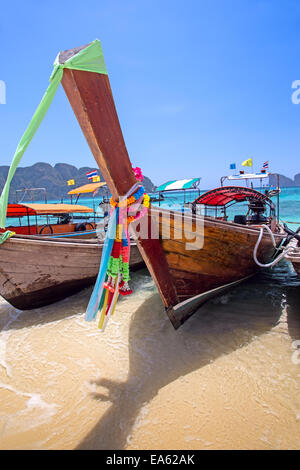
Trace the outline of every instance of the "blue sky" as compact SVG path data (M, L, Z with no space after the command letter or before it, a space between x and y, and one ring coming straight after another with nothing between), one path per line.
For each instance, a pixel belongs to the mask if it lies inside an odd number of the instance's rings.
M18 142L33 114L47 86L54 59L59 51L87 43L96 38L101 40L114 97L128 151L132 162L139 167L157 184L173 179L202 177L202 189L218 185L220 176L229 173L229 164L253 157L255 170L259 170L264 161L269 160L272 171L279 172L291 177L300 172L299 151L300 125L300 106L292 103L292 82L300 78L300 2L296 0L114 0L56 1L46 2L28 0L1 3L0 20L0 79L6 82L7 103L0 106L0 165L9 165ZM61 86L48 113L21 162L21 166L27 166L39 161L52 163L65 162L78 166L95 166L95 162L64 94Z

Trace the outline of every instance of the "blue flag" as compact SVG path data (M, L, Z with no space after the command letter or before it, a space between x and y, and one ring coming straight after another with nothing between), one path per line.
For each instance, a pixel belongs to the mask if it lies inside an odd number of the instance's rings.
M233 163L231 164L230 165L230 169L233 169L231 170L236 169L236 165L237 164Z

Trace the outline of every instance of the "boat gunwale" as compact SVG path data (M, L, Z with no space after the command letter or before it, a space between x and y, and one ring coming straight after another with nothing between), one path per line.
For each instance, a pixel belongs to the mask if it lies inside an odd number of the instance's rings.
M96 241L88 239L74 240L68 239L70 240L60 239L59 238L55 239L50 237L43 237L31 235L14 235L4 242L3 247L8 243L25 243L38 245L39 244L55 245L59 244L61 246L77 247L81 245L86 246L93 247L98 246L103 247L104 242L100 241Z
M195 221L198 217L198 219L204 219L204 223L208 225L220 225L225 228L229 229L230 228L243 232L243 233L248 232L253 235L258 233L262 227L262 225L252 226L238 224L231 221L227 221L219 220L209 216L200 216L196 214L183 213L179 211L165 208L158 208L155 206L151 205L151 210L150 214L157 212L158 214L164 212L164 213L168 212L175 215L184 216ZM273 235L277 236L281 239L286 237L286 234L282 232L273 232L272 230ZM270 236L266 233L264 233L263 236L269 238Z

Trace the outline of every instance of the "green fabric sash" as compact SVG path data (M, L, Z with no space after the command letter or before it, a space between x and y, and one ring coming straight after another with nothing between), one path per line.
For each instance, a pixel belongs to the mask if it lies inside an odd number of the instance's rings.
M13 232L8 230L5 232L0 234L0 245L6 241L6 240L16 234L14 233L16 232Z
M54 68L50 78L50 83L43 97L30 122L18 145L11 164L8 174L7 179L0 198L0 227L5 229L6 218L8 199L11 181L23 155L35 134L43 119L52 101L63 76L63 69L66 68L77 70L88 71L103 74L107 74L101 44L99 40L94 40L90 45L80 51L74 56L69 59L63 64L59 64L58 60L59 54L54 63Z

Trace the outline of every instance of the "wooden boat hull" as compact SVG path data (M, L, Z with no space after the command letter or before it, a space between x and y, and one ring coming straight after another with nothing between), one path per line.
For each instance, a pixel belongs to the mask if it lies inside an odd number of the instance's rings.
M55 240L31 236L14 236L0 246L0 295L6 299L10 304L19 309L24 310L41 307L55 302L71 295L94 283L98 273L103 244L92 240L78 241ZM131 269L137 269L143 265L143 261L135 244L132 245L130 260Z
M169 317L174 327L178 328L198 307L201 303L222 290L256 273L259 269L253 259L253 250L259 235L259 229L226 222L219 223L205 218L204 231L204 245L195 250L186 250L186 239L182 237L163 237L163 222L152 205L144 220L149 229L156 225L159 234L156 238L137 236L138 247L159 291ZM137 181L130 162L116 111L108 77L103 74L64 68L62 84L74 112L94 156L114 198L126 195ZM273 246L269 236L263 236L258 255L262 263L269 261L273 251ZM78 52L78 48L72 50L61 52L59 56L60 65ZM173 221L173 230L178 231L177 223ZM279 243L282 236L275 237Z
M174 327L178 328L190 316L196 311L199 306L211 298L256 274L260 269L253 259L253 251L259 235L259 227L252 227L244 226L230 222L225 222L206 217L201 222L197 216L185 215L184 220L182 214L162 209L151 207L149 225L153 233L158 232L161 249L159 262L165 266L164 274L160 276L158 286L169 317ZM264 235L258 253L259 262L268 263L275 251L269 235ZM274 236L278 244L283 236L278 234Z
M85 231L76 231L77 223L61 224L37 225L25 226L9 226L4 229L0 229L0 234L8 230L12 231L19 235L38 235L41 237L63 237L67 238L72 235L77 238L84 239L96 238L95 230L96 226L94 222L89 222Z
M291 262L298 276L300 277L300 248L296 247L294 247L293 252L290 252L287 256L286 254L286 259Z

